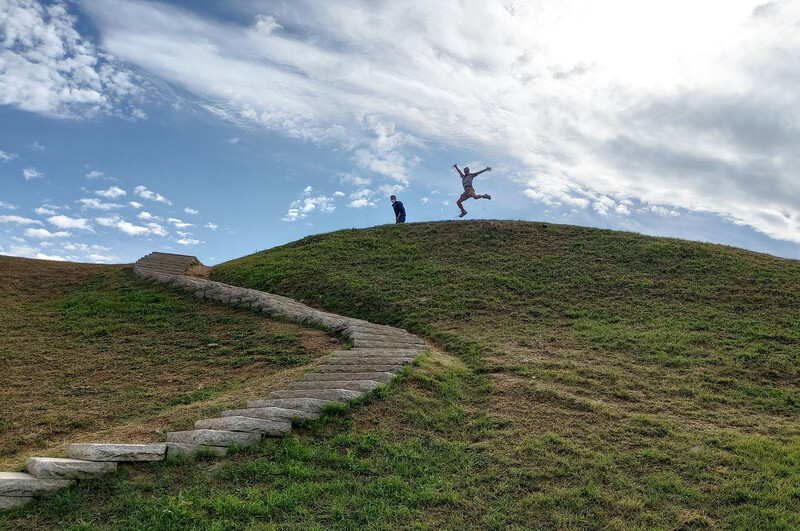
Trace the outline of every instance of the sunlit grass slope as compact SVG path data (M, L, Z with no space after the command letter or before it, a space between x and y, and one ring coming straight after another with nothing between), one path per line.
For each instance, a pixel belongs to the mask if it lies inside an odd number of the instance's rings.
M586 228L518 222L474 221L389 226L324 234L222 264L213 270L214 279L292 296L334 311L411 329L460 356L480 385L467 392L497 424L485 451L496 460L495 476L478 499L458 509L474 518L484 517L500 506L517 525L590 522L599 526L620 521L644 526L715 523L800 525L800 263L727 247ZM449 441L462 431L433 423L429 431Z

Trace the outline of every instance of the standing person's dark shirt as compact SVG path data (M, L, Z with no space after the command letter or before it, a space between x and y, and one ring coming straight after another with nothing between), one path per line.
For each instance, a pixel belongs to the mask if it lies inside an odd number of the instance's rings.
M404 223L406 220L406 212L404 206L402 202L397 200L393 195L391 198L392 204L396 219L396 223Z

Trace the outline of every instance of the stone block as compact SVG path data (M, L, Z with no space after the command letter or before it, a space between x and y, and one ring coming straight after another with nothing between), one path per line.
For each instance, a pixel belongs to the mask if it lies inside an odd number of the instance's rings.
M166 452L166 447L164 443L144 444L120 444L98 443L74 443L69 446L68 454L70 458L92 461L139 462L164 460Z
M390 381L396 377L395 373L386 372L353 373L344 373L338 372L336 373L309 373L303 376L305 381L320 381L343 380L371 380L385 383Z
M99 462L68 458L30 457L26 463L26 468L30 474L38 478L59 479L75 479L88 478L114 471L117 467L117 462Z
M248 401L247 404L248 409L253 408L261 408L274 407L304 411L312 413L316 413L323 409L328 402L325 400L310 398L290 398L285 399L276 399L256 400Z
M383 383L370 380L359 380L355 381L343 380L339 381L327 381L305 382L293 382L288 385L290 390L297 390L304 389L308 390L323 389L344 389L367 392L373 391Z
M385 364L377 365L366 363L362 363L354 365L324 364L317 367L316 370L320 373L346 373L350 372L354 373L377 372L400 373L404 366L402 365L387 365Z
M0 496L0 510L4 510L9 509L27 504L33 500L33 498L29 496Z
M375 365L391 365L404 366L410 364L413 360L413 358L399 358L377 357L365 356L363 357L351 357L347 358L335 357L330 358L324 365L329 366L366 365L370 364Z
M167 433L166 441L169 442L216 446L228 446L236 444L245 446L258 443L261 437L259 433L237 432L225 430L201 429L196 430L173 432Z
M27 497L49 491L58 490L66 487L74 482L72 480L64 479L41 479L27 473L21 472L0 472L0 496L23 497Z
M172 458L181 455L186 455L193 457L200 451L216 456L221 457L227 456L228 446L213 446L170 442L166 444L167 450L166 452L167 458Z
M314 398L339 402L343 402L363 396L366 393L362 391L356 391L341 389L324 389L320 390L283 390L270 393L270 397L278 399L283 398Z
M221 412L220 416L224 417L235 416L240 416L270 420L277 420L290 421L295 418L302 419L315 419L319 417L319 413L294 409L290 409L277 407L265 407L261 408L250 408L244 409L228 410Z
M238 432L245 432L272 435L281 435L291 431L291 422L287 420L271 420L240 416L229 416L225 417L197 420L194 426L197 430L207 429L212 430L224 430Z

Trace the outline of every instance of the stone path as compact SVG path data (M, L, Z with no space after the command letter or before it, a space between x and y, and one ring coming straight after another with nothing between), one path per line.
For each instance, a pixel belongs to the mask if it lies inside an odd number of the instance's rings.
M193 455L201 449L214 455L224 456L231 445L256 445L263 436L280 436L291 431L292 419L315 419L328 403L343 403L361 397L390 381L428 347L421 339L403 330L313 309L289 298L184 275L188 267L200 263L192 256L152 252L134 264L134 274L141 278L170 285L191 292L198 298L309 324L315 324L348 337L353 343L353 349L337 351L324 363L298 381L290 383L286 389L273 392L265 399L248 401L247 408L223 411L218 418L197 420L191 431L168 432L165 443L142 444L80 443L69 445L68 458L30 457L26 463L27 472L0 472L0 510L25 504L41 493L63 488L77 481L116 470L118 463L162 460L167 457L183 454Z

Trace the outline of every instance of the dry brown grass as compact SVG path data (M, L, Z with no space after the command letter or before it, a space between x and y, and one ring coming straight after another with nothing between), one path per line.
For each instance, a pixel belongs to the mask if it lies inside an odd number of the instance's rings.
M19 466L28 455L62 455L69 442L101 440L125 442L156 441L164 431L190 428L193 421L227 408L241 406L246 399L261 398L292 380L338 346L338 341L323 332L272 320L259 315L197 301L189 295L134 279L127 267L52 262L0 257L0 338L0 467L7 470ZM128 314L127 301L151 296L134 315ZM92 315L94 305L104 308Z

